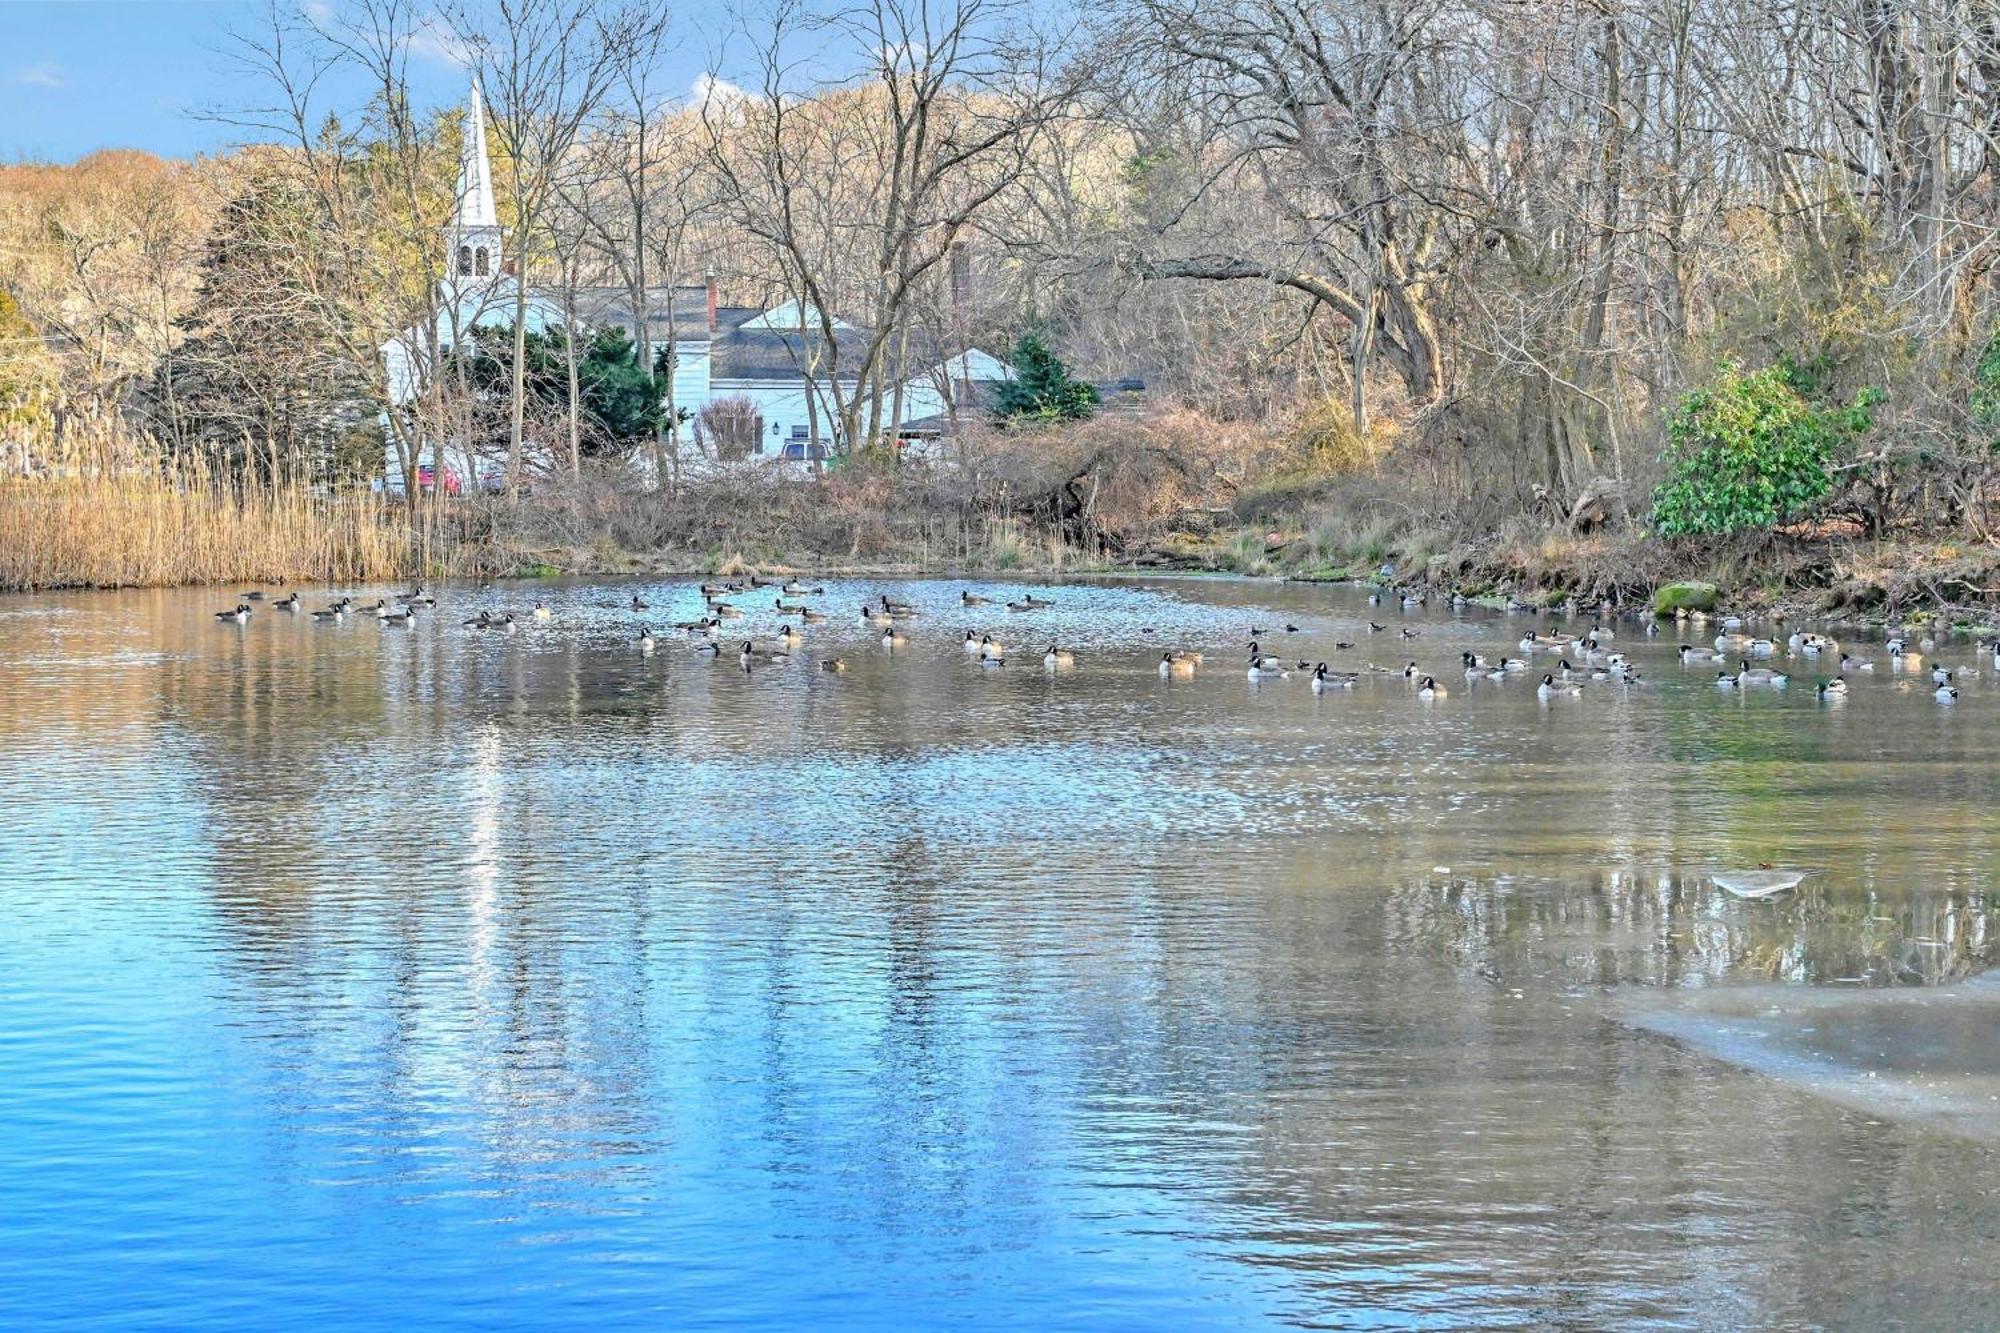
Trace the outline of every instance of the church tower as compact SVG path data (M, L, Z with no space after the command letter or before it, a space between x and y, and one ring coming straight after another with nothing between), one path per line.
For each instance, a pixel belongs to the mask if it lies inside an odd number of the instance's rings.
M464 134L454 216L445 229L449 273L458 287L487 284L501 272L502 231L498 223L487 148L486 113L478 81L472 83Z

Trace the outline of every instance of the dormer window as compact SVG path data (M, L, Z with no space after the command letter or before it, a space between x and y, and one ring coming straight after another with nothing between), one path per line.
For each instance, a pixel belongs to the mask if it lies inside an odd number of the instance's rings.
M472 276L474 260L472 248L468 246L460 246L458 250L457 271L462 276Z

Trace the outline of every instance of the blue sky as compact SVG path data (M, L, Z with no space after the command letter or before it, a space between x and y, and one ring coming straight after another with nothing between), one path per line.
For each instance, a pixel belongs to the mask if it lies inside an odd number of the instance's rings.
M68 161L102 147L136 147L176 155L223 146L239 135L227 127L203 122L192 114L205 102L217 101L228 25L252 19L260 12L253 0L5 0L0 3L0 158Z
M103 147L131 147L174 156L224 149L246 138L244 130L203 117L203 111L255 105L261 88L228 58L232 30L254 28L269 11L263 0L0 0L0 161L39 160L66 162ZM419 97L442 105L463 99L467 75L440 56L412 61L411 74ZM696 40L671 61L667 73L689 86L703 64L703 44Z

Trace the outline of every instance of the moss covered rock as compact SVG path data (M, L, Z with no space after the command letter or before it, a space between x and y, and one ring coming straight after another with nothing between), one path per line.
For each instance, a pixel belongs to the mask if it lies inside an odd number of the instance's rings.
M1669 616L1679 611L1713 611L1720 595L1715 584L1700 582L1679 582L1659 587L1653 597L1653 610L1657 616Z

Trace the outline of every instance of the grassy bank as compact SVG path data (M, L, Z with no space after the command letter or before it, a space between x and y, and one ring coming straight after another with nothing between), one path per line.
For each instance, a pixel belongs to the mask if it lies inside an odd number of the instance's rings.
M1621 516L1578 527L1493 500L1476 487L1441 487L1393 458L1315 472L1260 435L1171 418L995 441L946 461L896 467L857 461L820 476L755 464L690 480L666 494L610 469L540 481L519 499L462 497L420 517L365 492L332 495L301 483L244 486L187 463L84 460L0 483L0 588L356 581L413 577L503 577L567 574L738 574L749 571L1047 574L1178 569L1311 579L1379 579L1446 592L1548 604L1572 599L1638 605L1659 585L1689 579L1717 584L1727 605L1889 620L1929 611L1976 624L2000 618L2000 548L1908 529L1872 541L1832 522L1722 539L1657 540Z

